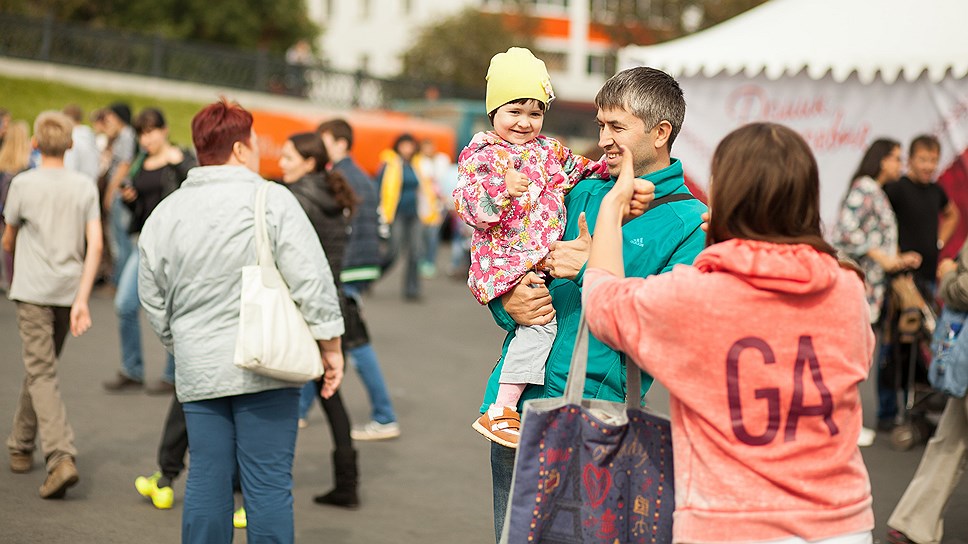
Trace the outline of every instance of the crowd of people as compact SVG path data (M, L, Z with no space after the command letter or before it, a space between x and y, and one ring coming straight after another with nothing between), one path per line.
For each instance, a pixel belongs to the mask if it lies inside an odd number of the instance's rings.
M68 332L80 336L92 325L88 303L96 283L114 291L121 368L103 389L173 395L158 448L158 471L136 479L135 488L161 510L173 507L173 485L191 453L182 520L183 542L232 542L232 519L255 541L293 542L292 469L297 435L317 398L332 432L334 489L313 498L316 503L347 508L360 507L358 457L353 441L393 439L402 433L362 311L362 297L387 269L400 261L404 301L421 301L424 279L435 275L441 226L451 219L455 269L466 251L467 286L507 334L472 426L490 441L495 536L501 541L526 400L562 397L583 314L591 332L584 397L621 403L630 395L646 403L654 379L669 389L677 486L674 542L872 543L874 523L870 482L860 451L878 432L864 427L859 388L873 367L878 385L878 430L889 430L900 421L898 399L912 394L899 367L918 345L904 345L892 331L891 279L909 273L927 303L968 310L968 256L938 261L959 220L957 209L935 182L941 143L931 135L916 136L908 147L906 170L898 140L874 140L852 178L836 223L826 234L820 220L820 179L816 160L804 138L782 124L754 123L738 128L721 141L713 154L708 206L689 191L672 147L685 121L686 104L678 81L662 71L643 67L623 71L608 79L595 98L601 159L582 157L540 131L555 96L545 65L525 48L512 48L493 57L486 79L486 112L493 129L475 135L454 166L429 143L403 133L381 157L381 168L372 179L352 160L353 128L340 118L289 136L281 150L282 179L270 185L258 173L260 150L251 112L224 99L205 107L192 118L192 147L172 144L163 111L146 107L136 116L121 102L95 112L88 128L77 106L43 113L30 125L0 116L0 204L4 222L0 279L17 308L26 375L7 444L12 472L30 473L38 446L47 466L40 497L59 498L78 482L77 449L54 371ZM243 267L256 262L256 196L265 191L265 230L277 268L320 350L325 374L303 386L235 366ZM962 473L968 442L968 404L951 397L910 486L889 521L889 543L940 543L945 506ZM339 391L346 359L357 369L371 405L370 421L352 428ZM161 381L147 384L139 320L142 309L167 355ZM634 363L641 371L641 391L627 392L624 367ZM245 507L235 512L234 491L241 491Z
M327 367L326 376L299 388L294 384L252 374L232 364L234 346L240 278L231 279L253 252L251 195L265 181L257 174L259 153L250 113L237 104L221 101L200 111L193 120L191 148L172 144L163 111L145 107L130 124L130 110L120 102L91 115L94 129L81 123L77 106L42 113L35 122L32 140L26 122L5 122L2 150L5 290L18 307L27 374L8 447L13 472L31 472L35 448L42 451L48 472L40 492L43 498L63 497L79 480L73 434L57 386L55 367L68 330L78 336L91 325L87 302L96 284L114 295L118 317L121 370L102 386L109 393L138 391L173 395L157 451L158 471L135 479L135 489L160 509L170 509L175 501L172 482L184 471L189 450L193 467L186 485L184 536L186 542L231 541L231 526L248 527L250 537L292 541L291 466L297 428L306 427L304 416L318 397L332 431L335 488L314 498L316 503L349 508L359 507L357 455L352 441L393 439L402 433L363 315L361 297L392 263L381 236L380 186L352 160L353 128L343 119L332 119L311 132L290 135L279 161L283 176L268 195L267 224L276 263L319 344ZM344 353L359 373L372 405L371 420L352 428L338 391ZM160 381L146 384L138 314L143 308L167 355ZM232 514L232 489L243 493L245 506ZM413 248L423 250L425 232ZM243 449L252 457L234 461ZM77 166L94 163L93 172ZM210 258L220 251L217 267Z

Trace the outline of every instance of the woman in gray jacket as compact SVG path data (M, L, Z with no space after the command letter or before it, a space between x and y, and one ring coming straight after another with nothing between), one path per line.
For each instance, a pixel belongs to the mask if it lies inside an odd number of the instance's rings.
M200 167L191 170L182 187L160 203L145 223L140 240L139 294L150 323L167 348L175 354L176 393L184 408L188 430L191 465L186 487L182 525L183 543L227 543L232 541L232 478L238 468L248 519L248 541L292 542L294 537L291 472L296 440L299 386L240 369L233 362L239 320L242 267L255 262L254 202L257 189L267 182L258 175L258 145L251 114L237 104L221 101L203 108L192 121L192 133ZM266 195L266 219L268 236L276 264L314 337L319 341L324 369L322 396L332 396L342 379L343 365L340 342L344 328L333 277L312 225L293 195L283 187L273 184Z

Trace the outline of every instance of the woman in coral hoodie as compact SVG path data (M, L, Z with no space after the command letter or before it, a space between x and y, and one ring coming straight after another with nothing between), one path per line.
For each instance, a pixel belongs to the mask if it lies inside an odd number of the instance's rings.
M848 544L872 542L874 519L868 474L856 443L863 419L857 384L867 377L874 341L860 272L841 265L820 233L818 166L805 141L793 131L777 124L755 123L735 130L720 143L713 158L707 247L690 267L680 265L667 274L645 278L623 278L621 222L632 192L630 151L623 149L626 164L618 183L603 200L585 278L585 306L590 329L597 338L626 354L670 390L676 485L675 543L758 542Z

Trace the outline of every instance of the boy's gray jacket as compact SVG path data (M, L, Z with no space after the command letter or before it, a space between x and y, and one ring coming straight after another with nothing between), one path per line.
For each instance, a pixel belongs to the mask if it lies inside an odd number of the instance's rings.
M233 360L239 324L242 266L256 263L254 220L255 190L266 181L243 166L207 166L193 168L181 187L161 202L149 217L140 235L139 297L152 327L176 360L176 393L181 403L295 386L235 367ZM343 335L344 327L331 270L313 227L293 195L283 187L274 185L267 192L266 218L268 235L277 266L315 339L331 339Z

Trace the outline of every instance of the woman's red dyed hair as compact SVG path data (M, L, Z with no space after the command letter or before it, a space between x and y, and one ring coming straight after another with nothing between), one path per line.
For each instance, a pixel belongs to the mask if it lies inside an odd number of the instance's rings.
M196 114L192 121L192 137L196 152L198 161L201 166L220 165L225 164L231 156L235 142L240 142L249 147L253 120L252 114L235 102L228 102L223 96L218 102L208 105Z

